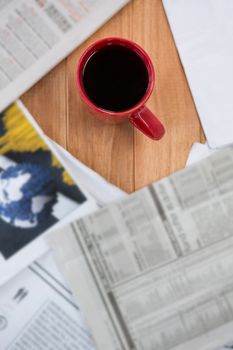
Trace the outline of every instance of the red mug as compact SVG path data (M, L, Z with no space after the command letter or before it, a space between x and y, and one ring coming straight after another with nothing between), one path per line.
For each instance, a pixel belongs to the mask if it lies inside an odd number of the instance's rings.
M117 123L128 121L147 136L154 140L158 140L162 138L165 132L165 130L162 124L158 119L145 105L151 94L154 86L155 75L153 65L149 56L139 45L129 40L113 37L98 40L86 49L79 60L77 68L77 87L83 101L93 116L108 122ZM86 64L93 55L101 49L110 45L117 45L123 46L140 56L147 70L149 79L148 80L148 84L144 96L131 108L120 112L110 111L102 108L93 103L86 92L83 82L83 74Z

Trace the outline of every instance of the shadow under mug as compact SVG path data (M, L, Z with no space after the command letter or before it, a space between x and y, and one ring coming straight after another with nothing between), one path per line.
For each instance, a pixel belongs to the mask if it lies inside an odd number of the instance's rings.
M154 140L158 140L162 138L165 132L165 130L162 124L159 120L145 105L151 94L154 86L155 76L153 65L149 56L140 46L130 40L114 37L109 37L95 42L85 50L79 60L77 67L77 87L83 101L88 108L92 115L104 121L118 124L123 122L128 121L147 136ZM103 109L92 102L85 90L83 82L83 73L88 60L99 50L111 45L118 45L123 46L140 56L148 72L148 85L144 95L141 100L136 103L132 108L124 111L116 112Z

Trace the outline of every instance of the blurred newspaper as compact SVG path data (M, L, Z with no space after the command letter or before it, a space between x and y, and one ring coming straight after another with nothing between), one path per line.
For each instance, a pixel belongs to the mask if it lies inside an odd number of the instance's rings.
M85 322L79 309L73 299L72 295L54 262L51 254L48 253L32 264L13 279L0 288L0 349L3 350L44 350L48 349L55 350L95 350L93 341L87 329Z
M32 346L34 350L49 349L63 350L67 348L75 350L95 350L94 344L78 306L75 302L67 284L55 264L52 254L48 252L0 288L0 350L30 349ZM81 188L85 188L94 198L99 205L102 206L119 199L127 195L123 191L109 183L105 179L83 164L66 151L60 146L53 142L54 147L60 155L62 162L67 166ZM43 337L39 336L43 332Z
M61 270L69 281L77 301L84 314L98 349L119 350L127 349L148 350L209 350L218 349L232 341L233 317L233 224L232 211L233 207L233 147L215 153L210 157L145 188L112 205L84 218L75 221L64 229L60 229L48 238Z
M0 0L0 111L2 110L21 95L87 38L122 7L130 0L26 0Z

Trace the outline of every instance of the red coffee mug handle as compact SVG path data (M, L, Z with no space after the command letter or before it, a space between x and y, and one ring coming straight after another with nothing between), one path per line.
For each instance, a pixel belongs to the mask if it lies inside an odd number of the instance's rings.
M152 112L145 106L138 111L130 117L130 121L133 125L147 136L154 140L158 140L162 138L165 132L165 128L162 124Z

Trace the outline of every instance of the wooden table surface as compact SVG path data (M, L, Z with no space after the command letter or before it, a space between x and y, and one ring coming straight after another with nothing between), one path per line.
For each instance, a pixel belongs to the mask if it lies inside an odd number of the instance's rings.
M191 145L196 141L205 141L194 104L172 36L162 4L162 0L132 0L131 2L54 69L23 96L22 100L47 134L64 147L84 163L102 175L108 180L125 190L131 192L184 167ZM158 143L147 138L128 124L118 126L105 124L87 115L81 105L75 86L75 69L77 60L84 49L94 41L107 36L117 36L131 39L139 44L150 54L156 70L156 85L153 93L148 103L149 108L157 114L166 127L166 136Z

